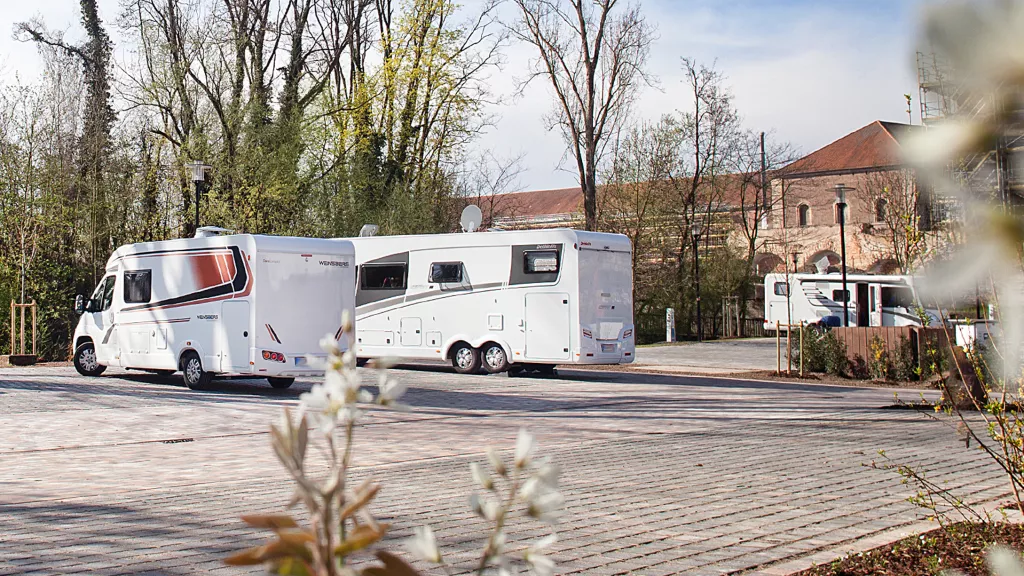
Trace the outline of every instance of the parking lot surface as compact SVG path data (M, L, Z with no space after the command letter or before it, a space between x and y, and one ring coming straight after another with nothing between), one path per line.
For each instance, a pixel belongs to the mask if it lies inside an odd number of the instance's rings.
M631 373L564 371L555 379L462 376L439 369L395 371L409 387L410 412L371 411L356 435L355 476L382 482L374 512L394 525L383 546L398 550L415 525L432 524L449 561L468 569L482 544L483 523L469 511L470 462L484 462L483 450L491 445L511 452L518 428L526 427L537 436L540 452L562 465L567 508L552 552L560 574L709 574L761 572L788 561L920 520L923 515L904 500L914 492L894 474L865 467L881 448L895 461L916 465L950 489L980 502L1001 496L1005 481L976 449L968 449L947 424L908 410L881 410L892 402L892 391ZM159 377L115 372L100 378L81 378L70 368L0 369L0 573L70 573L235 574L247 571L222 565L222 557L262 540L237 519L241 514L279 512L291 496L288 479L269 448L268 427L284 406L293 406L313 382L298 382L291 390L277 391L258 380L217 381L208 392L185 390L179 376ZM509 546L513 549L546 533L542 526L518 518L509 530ZM364 370L368 385L377 381L374 372Z

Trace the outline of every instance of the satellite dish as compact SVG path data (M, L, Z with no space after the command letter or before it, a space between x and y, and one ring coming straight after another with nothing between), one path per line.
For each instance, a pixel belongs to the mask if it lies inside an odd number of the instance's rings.
M473 232L478 229L482 221L482 211L475 205L467 205L461 213L460 223L464 232Z
M378 225L372 224L364 224L359 233L359 237L371 237L376 235L379 229Z
M823 257L814 263L817 270L818 274L826 274L828 269L830 265L830 261L827 256L823 256Z

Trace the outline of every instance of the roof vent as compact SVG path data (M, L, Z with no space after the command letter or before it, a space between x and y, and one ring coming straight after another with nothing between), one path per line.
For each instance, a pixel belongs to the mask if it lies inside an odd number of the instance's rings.
M378 225L372 224L364 224L359 233L359 237L372 237L376 235L379 229Z
M233 234L234 231L214 226L205 226L197 229L194 238L204 238L221 236Z

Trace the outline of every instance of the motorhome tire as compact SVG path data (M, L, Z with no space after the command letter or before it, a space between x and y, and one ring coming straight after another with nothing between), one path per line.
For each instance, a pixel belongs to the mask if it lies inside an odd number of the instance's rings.
M480 351L464 343L463 343L455 346L451 353L451 358L453 366L458 373L465 374L474 374L479 372L481 366Z
M201 360L197 353L193 352L188 352L182 357L181 366L185 383L187 387L193 390L201 389L207 386L212 380L212 374L203 370Z
M507 356L503 348L499 345L495 343L487 343L482 349L481 354L481 358L484 368L490 373L499 373L508 370L510 365L508 361Z
M77 347L74 357L74 365L78 373L84 376L88 376L93 377L101 375L105 370L106 366L100 365L97 359L94 346L92 342L86 342Z
M268 377L267 379L269 383L273 388L278 389L286 389L290 387L294 382L295 378L272 377Z

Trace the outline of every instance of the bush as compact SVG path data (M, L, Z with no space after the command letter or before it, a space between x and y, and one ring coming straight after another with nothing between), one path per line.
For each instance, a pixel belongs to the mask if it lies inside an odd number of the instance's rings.
M916 361L914 348L911 341L905 337L901 336L895 356L892 360L892 374L895 380L903 382L908 381L914 381L918 379L920 374Z
M845 375L849 369L846 347L833 332L824 332L818 327L808 326L803 329L803 360L805 369L812 372L821 372L841 376Z
M871 340L869 344L870 354L870 359L867 365L867 372L872 379L879 380L887 380L890 376L890 361L886 341L876 334Z

